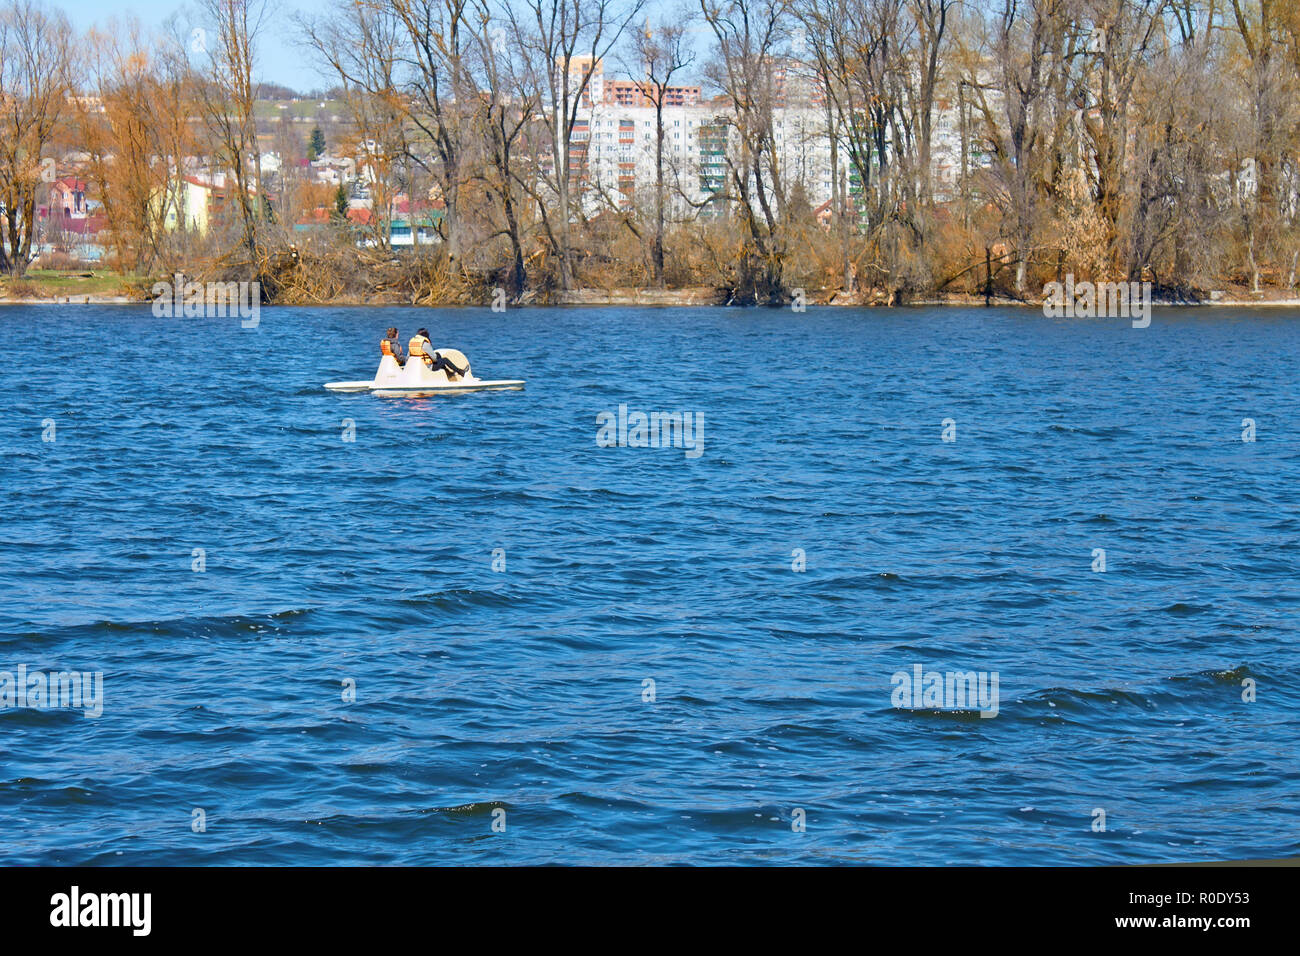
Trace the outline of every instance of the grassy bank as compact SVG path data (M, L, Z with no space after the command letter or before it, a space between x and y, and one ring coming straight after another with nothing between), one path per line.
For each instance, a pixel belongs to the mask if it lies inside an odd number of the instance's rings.
M106 270L71 270L31 269L20 279L0 275L0 301L39 302L60 302L149 301L149 277L125 275Z

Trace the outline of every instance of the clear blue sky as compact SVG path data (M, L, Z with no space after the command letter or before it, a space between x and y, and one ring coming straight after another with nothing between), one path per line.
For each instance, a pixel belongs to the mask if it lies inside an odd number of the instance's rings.
M257 67L260 80L283 84L301 91L333 85L333 81L318 71L309 55L295 43L296 29L290 19L297 10L317 11L324 5L319 0L272 0L268 3L269 19L260 36ZM43 0L45 6L63 10L78 31L83 31L94 25L106 25L110 20L136 18L147 28L160 27L171 14L181 14L182 20L201 26L197 5L171 0L136 0Z
M298 31L292 19L300 10L314 15L323 11L327 0L267 0L268 19L259 37L256 77L262 81L283 84L301 92L333 87L337 80L320 70L310 52L297 43ZM197 3L187 3L177 0L41 0L45 6L63 10L78 31L82 32L95 25L106 26L112 19L138 19L143 27L160 29L170 16L176 13L185 24L203 26ZM707 29L697 22L694 26L697 53L702 54L707 43ZM681 82L700 82L701 55L691 69L681 77ZM651 19L655 10L670 7L664 0L651 0ZM615 56L606 68L620 73L622 61Z

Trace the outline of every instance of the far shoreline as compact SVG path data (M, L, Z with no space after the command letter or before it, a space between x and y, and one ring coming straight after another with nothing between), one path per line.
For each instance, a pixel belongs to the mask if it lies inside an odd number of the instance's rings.
M579 289L568 292L526 293L522 301L511 303L507 311L530 307L598 308L615 306L647 308L720 307L743 309L790 308L792 303L776 304L737 303L727 301L726 293L704 287L668 290L650 289ZM890 302L882 292L847 294L837 290L820 290L807 298L806 307L884 309L931 308L1020 308L1042 310L1043 298L1016 299L1008 296L956 293L919 295ZM1203 300L1152 298L1152 307L1300 308L1300 296L1267 298L1263 294L1243 296L1211 291ZM151 305L152 297L91 293L74 295L0 297L0 306L108 305ZM484 308L488 305L455 301L426 303L339 298L312 302L263 303L263 308L425 308L429 309Z

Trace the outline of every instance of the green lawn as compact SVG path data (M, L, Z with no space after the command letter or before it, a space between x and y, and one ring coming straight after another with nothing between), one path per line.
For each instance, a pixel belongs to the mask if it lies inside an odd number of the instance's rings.
M16 280L8 276L0 276L0 297L57 297L83 295L120 295L126 293L129 285L139 286L147 277L120 274L105 270L67 270L29 269L24 276Z
M281 116L300 117L307 121L328 123L331 116L336 115L342 117L346 115L343 101L331 100L268 101L258 100L254 106L256 119L261 122L278 121ZM327 103L324 108L319 107L321 102ZM282 104L286 109L279 109ZM306 126L309 133L311 126Z

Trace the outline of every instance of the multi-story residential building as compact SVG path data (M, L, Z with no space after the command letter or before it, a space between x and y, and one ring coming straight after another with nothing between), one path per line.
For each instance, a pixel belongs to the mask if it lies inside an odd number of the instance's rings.
M650 207L656 181L657 117L654 86L643 80L605 77L602 61L588 56L570 61L571 90L587 79L586 89L576 101L577 116L569 151L569 180L581 213L591 216L606 208ZM737 118L727 97L704 100L699 86L680 84L665 89L663 109L663 173L671 215L711 215L725 207L708 200L728 192L738 164L741 139L736 130ZM763 187L769 200L778 181L786 197L798 194L825 226L833 218L838 187L832 180L830 115L810 68L791 58L777 63L772 73L771 154L764 159ZM933 117L931 148L931 186L939 201L957 199L963 175L990 162L969 102L938 100ZM841 138L839 175L848 197L862 196L864 183L850 158L848 143ZM751 173L747 186L758 203L757 184ZM878 158L872 153L873 171Z
M585 109L575 127L570 157L570 179L582 192L588 213L611 203L630 206L655 185L658 128L653 105L633 106L604 103ZM664 133L664 179L672 202L683 215L691 206L707 208L707 200L726 189L729 163L737 143L727 105L723 100L664 107L662 114ZM797 180L814 206L832 197L824 111L811 107L785 107L774 110L773 140L782 182L788 190Z
M605 80L602 85L601 103L610 106L630 107L655 106L659 87L647 81L621 80ZM678 107L698 105L701 100L701 87L684 85L666 85L663 90L663 102L666 107Z

